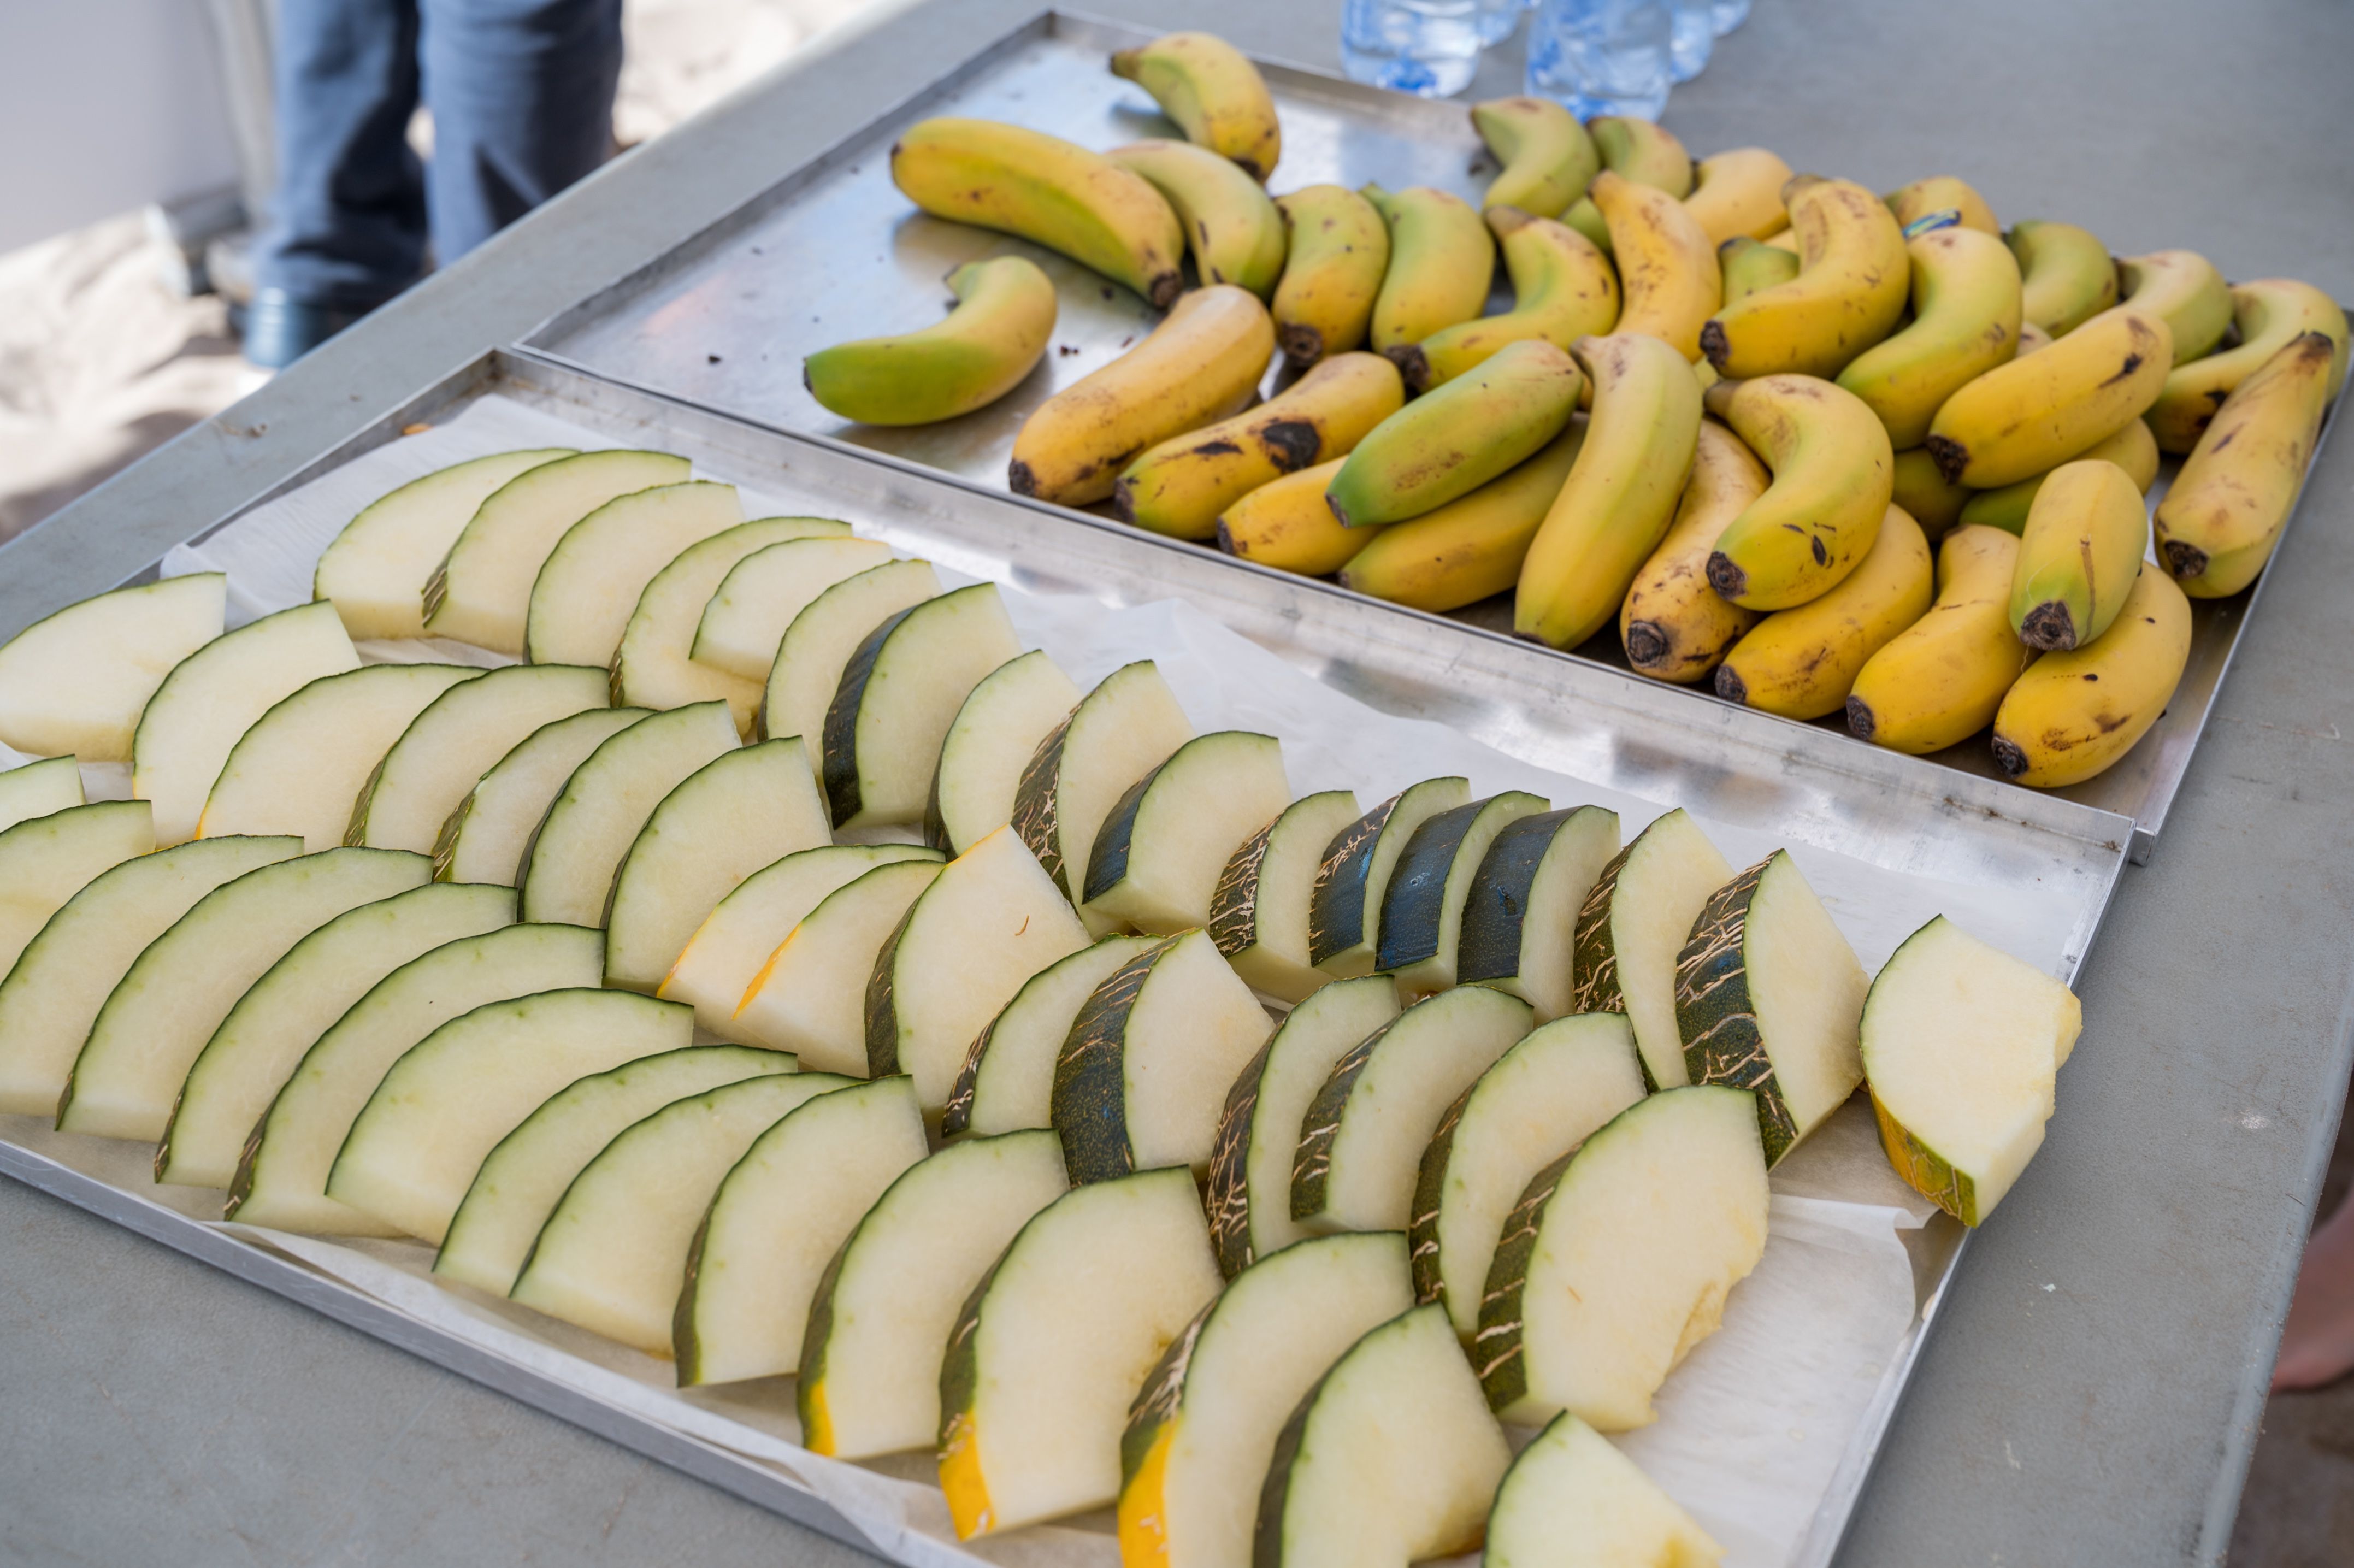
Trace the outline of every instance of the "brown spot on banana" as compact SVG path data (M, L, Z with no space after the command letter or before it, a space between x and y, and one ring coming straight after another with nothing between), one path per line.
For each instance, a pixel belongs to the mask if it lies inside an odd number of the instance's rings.
M1958 484L1967 465L1969 455L1967 450L1960 443L1944 436L1931 434L1924 443L1940 475L1950 484Z
M1037 482L1034 472L1025 461L1016 459L1012 461L1009 468L1009 486L1015 494L1034 497L1037 493Z
M1729 600L1736 600L1746 589L1745 571L1721 551L1712 551L1708 559L1706 573L1711 587L1722 597Z
M1872 740L1876 730L1876 720L1869 706L1860 698L1850 695L1846 702L1845 715L1850 732L1858 737L1867 741Z
M2119 371L2099 384L2105 387L2126 379L2136 372L2144 361L2144 356L2138 353L2132 353L2126 357Z
M1259 438L1274 465L1282 472L1290 473L1309 466L1317 461L1321 450L1321 433L1313 421L1303 419L1283 419L1270 422L1259 430Z
M2209 561L2207 553L2184 541L2168 539L2163 543L2162 551L2168 569L2177 577L2194 578L2207 571Z
M1242 449L1238 443L1224 438L1217 438L1202 443L1192 450L1193 455L1205 457L1239 454Z
M1284 325L1279 331L1278 337L1287 357L1301 366L1312 365L1322 357L1324 350L1320 331L1313 326L1296 323Z
M1712 318L1704 324L1700 334L1700 346L1711 365L1722 372L1729 351L1725 334L1721 321Z
M2069 608L2062 602L2048 601L2032 608L2022 620L2020 639L2029 646L2045 652L2066 652L2076 647L2077 636Z
M1393 345L1383 352L1398 366L1403 378L1411 391L1418 395L1429 389L1429 368L1426 357L1419 344Z
M2029 770L2030 763L2023 750L2012 741L1998 735L1993 738L1991 748L1997 765L2006 777L2016 778Z
M1739 674L1728 664L1721 664L1714 673L1714 686L1719 696L1738 705L1746 705L1746 686Z

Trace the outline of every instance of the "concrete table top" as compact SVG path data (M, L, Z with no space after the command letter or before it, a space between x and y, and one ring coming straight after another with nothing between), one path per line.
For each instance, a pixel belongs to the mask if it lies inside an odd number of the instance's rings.
M1841 1562L1859 1566L2219 1563L2259 1422L2275 1339L2348 1078L2354 918L2354 440L2327 452L2150 867L2128 869L2082 984L2087 1023L2042 1154L1970 1253L1856 1518ZM26 1562L240 1563L546 1562L851 1563L849 1550L28 1190L0 1182L0 1559ZM1882 189L1935 172L1970 178L2005 217L2064 216L2125 254L2174 245L2201 250L2234 279L2290 273L2354 299L2354 170L2341 101L2354 10L2298 0L2077 0L1893 6L1870 0L1765 0L1665 117L1696 154L1749 143ZM763 84L632 154L0 551L0 635L126 576L446 372L652 257L1027 15L1034 0L931 0L823 45ZM1146 24L1213 27L1258 54L1331 68L1339 1L1093 0L1093 9ZM1491 54L1468 99L1518 90L1519 44Z

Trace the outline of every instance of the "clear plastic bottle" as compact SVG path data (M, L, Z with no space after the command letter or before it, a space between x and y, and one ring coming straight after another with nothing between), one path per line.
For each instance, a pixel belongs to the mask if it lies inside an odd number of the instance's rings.
M1713 0L1670 0L1671 14L1671 56L1673 82L1681 83L1695 79L1706 68L1715 37Z
M1671 84L1672 19L1669 0L1541 0L1529 40L1525 91L1557 100L1583 120L1603 113L1657 119L1667 102Z
M1493 48L1508 39L1517 27L1522 13L1534 8L1535 0L1480 0L1479 14L1481 41L1484 47Z
M1738 28L1749 16L1753 0L1712 0L1712 26L1715 36L1721 37Z
M1427 97L1449 96L1467 88L1477 70L1489 0L1345 0L1341 28L1341 59L1345 73L1354 80Z

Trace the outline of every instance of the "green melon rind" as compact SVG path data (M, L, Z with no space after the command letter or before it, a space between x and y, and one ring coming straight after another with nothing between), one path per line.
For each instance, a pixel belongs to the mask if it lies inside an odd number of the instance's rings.
M1016 789L1012 826L1055 884L1069 895L1068 879L1060 840L1057 785L1064 750L1076 707L1043 739L1023 772Z
M1575 806L1531 814L1506 824L1490 845L1466 898L1458 936L1458 983L1484 983L1511 991L1520 979L1522 956L1522 925L1529 912L1529 900L1547 861L1568 830L1587 813L1606 810L1593 806ZM1586 906L1582 903L1574 928L1584 928ZM1615 1011L1572 1005L1570 1012ZM1608 967L1615 991L1615 958Z
M1133 844L1134 829L1144 795L1168 765L1165 759L1124 790L1107 817L1090 853L1086 873L1087 884L1080 899L1082 903L1100 897L1125 878Z
M1604 866L1576 918L1572 948L1573 992L1571 1012L1628 1012L1619 980L1611 913L1618 880L1641 839L1639 834ZM1638 1063L1646 1093L1656 1092L1659 1087L1647 1063L1641 1062L1638 1049Z
M1676 965L1675 1012L1691 1085L1736 1086L1755 1093L1767 1166L1772 1169L1797 1142L1801 1133L1782 1095L1755 1012L1746 972L1746 919L1765 874L1785 852L1778 852L1742 872L1711 896L1698 916Z
M1205 1189L1205 1204L1213 1247L1222 1275L1230 1280L1255 1260L1250 1221L1248 1165L1260 1084L1273 1047L1272 1038L1253 1057L1238 1075L1223 1107L1210 1160Z
M1479 1083L1476 1080L1447 1107L1422 1158L1411 1202L1408 1238L1410 1278L1416 1304L1447 1303L1440 1263L1439 1224L1447 1169L1452 1153L1452 1139Z
M1222 872L1212 898L1210 921L1205 928L1221 954L1231 960L1257 941L1257 878L1276 828L1282 819L1280 813L1237 849Z
M970 1422L978 1393L977 1349L981 1309L1000 1269L1014 1249L1011 1244L984 1272L963 1304L945 1348L940 1376L941 1426L938 1440L940 1448L946 1451L960 1422Z
M820 747L821 781L833 823L846 823L857 816L863 806L856 743L864 694L888 638L918 606L892 614L862 640L851 655L822 724Z
M896 954L900 942L915 915L916 904L912 902L880 949L875 968L870 973L864 994L864 1015L869 1079L883 1078L901 1072L896 1053L900 1032L896 1008Z
M1120 1444L1122 1487L1124 1491L1150 1452L1163 1426L1178 1414L1193 1351L1220 1299L1213 1297L1170 1344L1145 1379L1131 1405Z
M1527 1371L1523 1354L1522 1298L1541 1236L1545 1210L1578 1151L1574 1150L1541 1170L1532 1180L1504 1222L1479 1313L1479 1328L1472 1345L1473 1366L1492 1410L1505 1410L1527 1393Z
M999 1022L1018 1005L1033 985L1044 981L1064 965L1103 946L1101 941L1058 960L1030 977L977 1037L968 1053L941 1115L940 1132L943 1139L956 1138L969 1130L981 1068ZM1102 941L1139 941L1142 938L1106 938Z
M1126 1176L1137 1170L1126 1120L1125 1034L1130 1017L1156 968L1182 938L1172 937L1157 943L1120 967L1098 987L1082 1007L1058 1055L1054 1078L1051 1121L1060 1138L1069 1177L1074 1186Z
M1975 1182L1968 1173L1954 1167L1903 1126L1873 1094L1872 1103L1883 1150L1899 1177L1915 1191L1967 1226L1976 1227L1980 1222Z
M1374 1049L1398 1021L1394 1019L1341 1057L1304 1115L1299 1143L1295 1156L1291 1193L1292 1218L1304 1221L1321 1212L1327 1196L1331 1155L1352 1090L1357 1079L1372 1062Z
M1403 791L1372 809L1338 834L1326 848L1310 906L1310 964L1319 967L1361 942L1366 916L1366 884L1374 851L1385 827L1405 796Z

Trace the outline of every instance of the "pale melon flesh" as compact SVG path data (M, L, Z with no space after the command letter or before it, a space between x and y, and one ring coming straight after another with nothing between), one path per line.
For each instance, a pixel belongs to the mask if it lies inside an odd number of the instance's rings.
M785 631L800 610L828 587L892 559L890 546L877 540L848 537L847 524L839 524L821 535L769 545L733 565L702 607L689 650L692 661L758 685L766 680Z
M1327 845L1361 813L1353 792L1335 789L1303 797L1243 842L1223 870L1214 893L1208 928L1235 968L1257 991L1283 1001L1297 1002L1334 978L1310 962L1310 923L1313 893Z
M582 762L555 796L524 853L516 876L523 919L601 927L605 923L617 870L663 800L692 775L738 747L738 737L725 704L713 702L651 715L611 736Z
M849 661L864 640L890 617L940 594L942 586L929 563L918 560L888 560L832 584L809 601L795 616L780 640L764 687L758 734L769 738L801 737L813 773L820 768L825 718Z
M115 590L67 606L0 644L0 744L36 756L75 756L84 762L130 761L134 730L148 701L172 670L224 631L228 577L205 572Z
M578 713L608 706L607 673L582 666L533 665L490 671L445 691L424 708L386 751L355 806L344 842L432 853L444 823L484 774L540 727Z
M470 460L433 471L387 493L357 514L321 555L313 574L313 599L332 601L354 640L423 638L423 596L433 573L485 499L515 477L545 463L575 454L573 449L555 448L503 452Z
M733 486L703 481L656 486L610 501L568 528L538 570L527 605L524 652L528 662L612 666L632 612L647 587L664 567L688 547L743 523L742 507Z
M0 772L0 832L27 821L87 803L77 759L70 756L52 757Z
M814 1069L864 1077L867 1072L864 1011L866 978L907 910L941 873L940 861L909 859L879 865L829 895L792 929L750 983L730 1025L735 1035L771 1048L795 1051Z
M1075 1020L1097 988L1115 971L1153 945L1151 938L1111 936L1055 962L1030 978L975 1040L941 1118L944 1135L970 1133L985 1136L1050 1126L1055 1061Z
M1082 697L1078 687L1043 651L1031 651L1002 664L982 679L964 700L942 741L927 805L927 840L943 850L960 851L1012 821L1020 777L1041 741L1060 724Z
M1500 1485L1488 1521L1484 1563L1490 1568L1716 1568L1724 1552L1676 1502L1605 1437L1572 1414L1559 1415L1518 1455Z
M523 857L554 800L583 761L608 739L651 715L646 709L599 707L551 720L515 744L473 782L440 828L433 849L439 879L516 885Z

